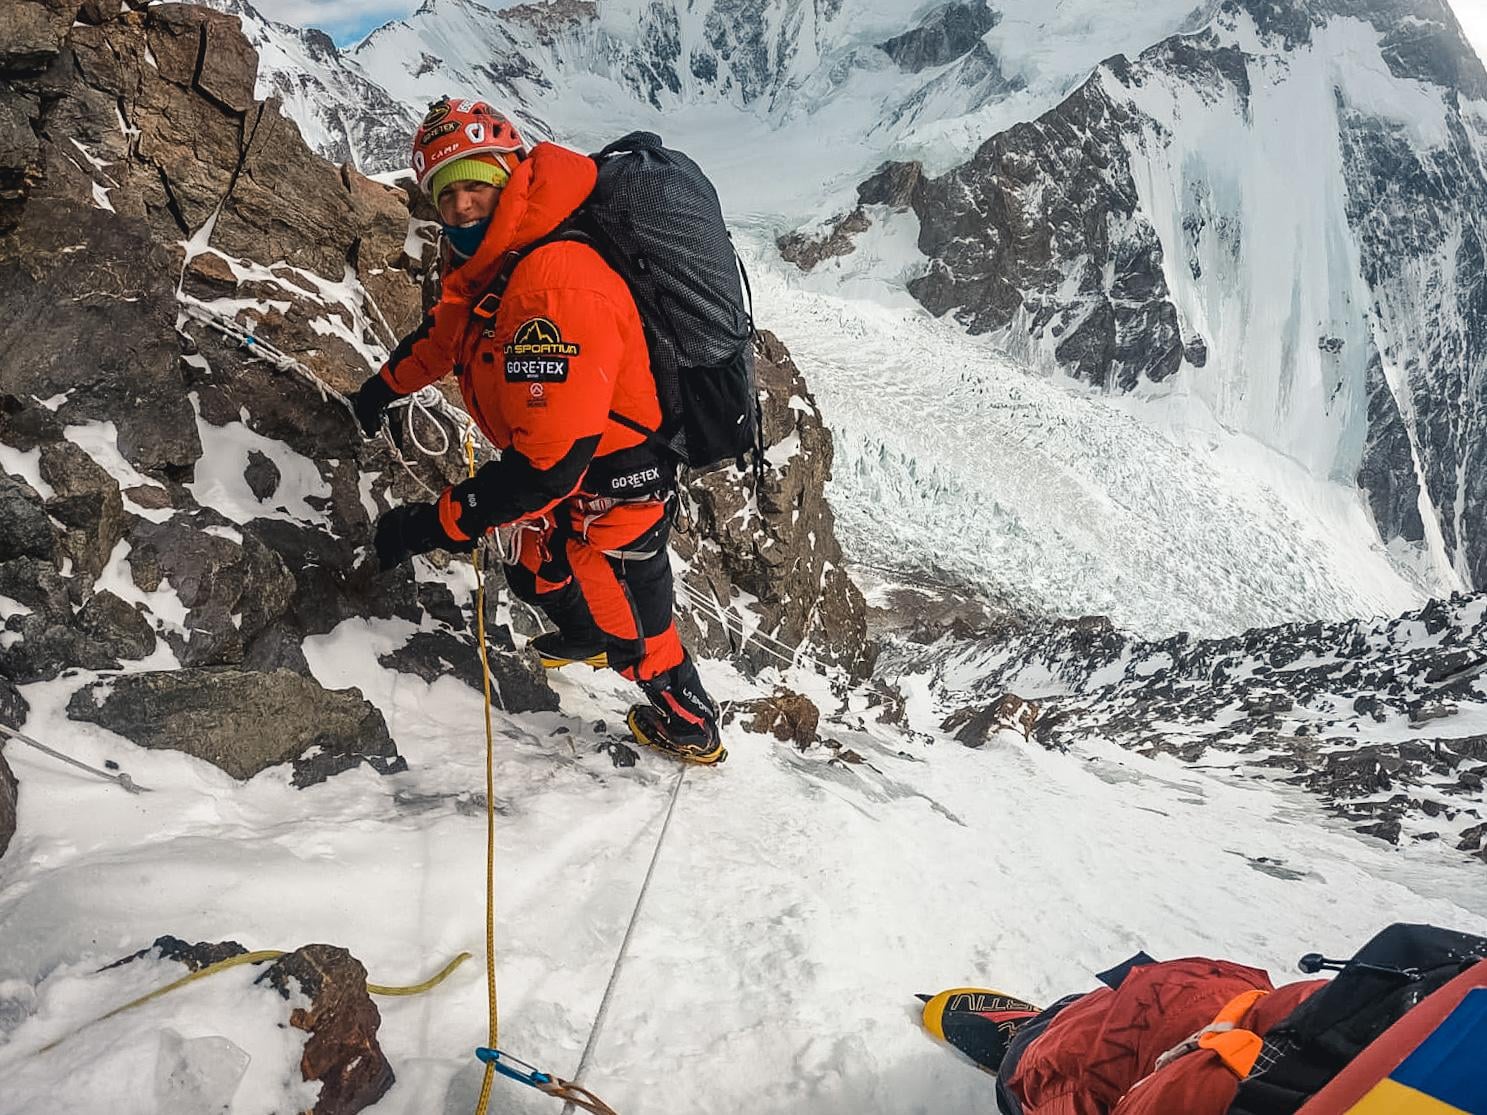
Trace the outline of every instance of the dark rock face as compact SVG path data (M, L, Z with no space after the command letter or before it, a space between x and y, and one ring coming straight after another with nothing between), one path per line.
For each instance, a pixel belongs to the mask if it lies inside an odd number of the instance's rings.
M921 222L919 248L932 260L927 274L911 282L910 292L936 314L950 312L974 334L1002 330L1025 315L1022 327L1034 341L1049 344L1059 365L1093 384L1124 389L1170 377L1182 363L1184 346L1163 271L1164 250L1152 226L1142 216L1124 137L1134 126L1131 109L1111 98L1098 72L1067 100L1032 123L1021 124L986 141L968 163L922 185L911 200Z
M290 1024L309 1033L301 1064L303 1079L322 1084L312 1115L351 1115L375 1104L393 1084L396 1077L376 1038L381 1015L367 991L367 974L363 965L342 948L314 943L283 956L254 981L275 988L286 1000L295 992L309 996L312 1005L291 1011Z
M1039 704L1026 701L1014 694L1005 694L995 701L961 708L945 718L941 725L941 730L954 733L954 738L964 746L974 749L982 747L998 732L1003 730L1014 731L1026 738L1031 738L1041 712Z
M12 235L0 236L0 285L7 293L7 311L0 321L0 394L21 398L67 396L55 413L65 424L107 420L117 425L119 452L140 470L187 470L201 454L193 413L182 389L174 327L176 311L170 256L141 223L60 197L32 197ZM58 151L46 161L70 166ZM60 185L49 178L36 192Z
M148 947L105 966L104 970L115 968L146 957L175 961L185 965L192 973L247 952L246 948L236 941L192 943L171 935L165 935L158 938Z
M281 479L280 470L269 457L257 450L251 450L244 475L251 491L260 502L269 500L277 490Z
M12 683L3 676L0 676L0 723L18 730L23 726L29 710L29 704Z
M991 10L984 0L974 0L970 3L947 3L931 12L918 27L880 44L880 48L903 69L916 73L928 67L947 64L972 50L984 34L1000 22L1000 14Z
M826 259L842 256L855 251L855 237L870 228L873 222L866 207L874 205L886 205L898 211L910 208L924 179L918 163L886 163L872 176L857 187L859 204L847 216L836 219L824 234L814 235L798 231L778 237L776 243L782 257L807 272Z
M285 670L265 674L219 668L127 674L79 690L68 703L69 718L100 724L146 748L179 750L211 763L239 780L246 780L275 764L293 763L295 785L302 788L366 761L384 774L404 767L380 713L355 690L327 691L312 680Z
M1339 106L1344 152L1351 171L1347 177L1349 219L1360 240L1362 271L1375 296L1393 346L1386 354L1403 374L1407 422L1391 389L1369 368L1369 439L1358 475L1384 539L1424 537L1418 507L1419 482L1411 450L1418 454L1425 488L1448 552L1467 571L1471 585L1487 586L1487 382L1477 371L1487 359L1487 294L1465 276L1480 276L1487 267L1487 223L1454 215L1465 199L1474 199L1478 214L1487 203L1486 135L1469 135L1460 118L1450 118L1448 144L1423 155L1404 128Z
M0 12L0 74L5 76L41 70L58 55L67 28L72 23L77 5L66 0L16 0Z
M444 676L454 676L479 693L484 687L477 641L466 634L445 630L414 633L400 649L379 658L380 665L416 675L430 683ZM487 626L490 649L488 656L498 707L507 712L554 711L559 707L558 697L548 685L541 669L531 656L514 654L514 641L505 627Z
M807 272L826 259L849 254L855 250L854 237L871 227L871 221L863 207L859 206L835 224L824 236L814 237L798 232L781 236L777 243L781 256Z
M1410 438L1397 402L1383 375L1379 359L1375 355L1368 370L1368 436L1357 477L1358 486L1366 495L1381 536L1386 540L1398 537L1415 543L1424 539L1424 528L1419 509L1420 490L1412 453Z
M6 759L2 748L0 748L0 858L7 850L16 830L19 789L17 780Z
M142 659L153 653L156 647L156 636L148 621L142 613L111 592L105 590L94 593L77 617L77 624L80 630L89 637L107 654L116 659Z
M61 541L63 551L80 571L91 577L97 577L107 565L126 528L123 504L118 482L72 441L45 443L40 453L40 474L56 493L46 503L47 514L68 528Z
M844 570L832 512L823 494L832 464L833 444L803 378L779 340L767 332L761 334L756 371L763 399L764 433L770 460L755 505L748 504L749 483L732 469L705 474L689 485L695 508L694 529L676 534L674 545L692 569L678 581L684 634L690 644L714 653L729 653L757 667L789 661L793 648L801 647L807 658L843 667L852 677L865 677L878 653L868 637L865 603ZM743 638L735 620L723 623L715 605L733 603L731 585L757 598L750 606L769 642Z
M1000 643L996 666L970 688L987 697L1025 683L1037 686L1044 714L1032 731L1047 746L1065 746L1093 733L1145 754L1167 753L1193 763L1212 751L1247 757L1238 768L1300 786L1320 796L1332 812L1372 835L1398 842L1406 820L1415 839L1464 838L1462 831L1482 820L1487 743L1452 723L1462 709L1487 710L1487 595L1441 599L1395 620L1293 624L1222 639L1196 640L1183 633L1161 642L1145 642L1117 633L1106 624L1064 624L1016 635ZM956 669L956 643L937 647L935 658ZM985 655L986 643L978 642L970 653ZM1111 681L1110 670L1119 663L1121 675Z
M213 516L204 512L192 517L177 516L163 523L139 523L133 531L134 547L128 558L135 584L148 592L168 582L188 610L186 621L189 637L171 630L166 637L183 666L204 666L241 663L247 643L287 610L296 583L280 555L247 532L207 533Z
M57 548L57 540L40 496L25 482L5 474L0 474L0 521L5 522L5 530L0 535L0 561L7 562L17 558L33 558L45 561L53 558Z

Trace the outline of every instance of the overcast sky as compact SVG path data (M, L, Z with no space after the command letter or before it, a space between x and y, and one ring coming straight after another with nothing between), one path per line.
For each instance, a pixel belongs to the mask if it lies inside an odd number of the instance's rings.
M299 26L314 26L329 32L338 43L344 44L356 41L373 29L388 21L407 15L418 7L420 0L253 0L254 5L269 18ZM1487 59L1487 0L1449 0L1480 57ZM508 6L516 0L492 0L491 7ZM910 10L918 6L917 0L905 0L905 9Z

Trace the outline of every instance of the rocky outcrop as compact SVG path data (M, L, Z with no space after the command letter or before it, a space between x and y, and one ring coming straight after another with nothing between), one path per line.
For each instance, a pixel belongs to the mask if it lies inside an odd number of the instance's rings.
M416 632L397 650L379 657L379 664L417 676L430 683L446 676L456 677L477 692L484 692L483 674L477 646L448 629ZM555 711L559 706L557 694L548 686L542 670L532 656L501 652L514 652L514 642L507 628L488 621L489 661L498 706L506 712Z
M760 334L756 372L761 391L767 463L754 493L750 480L733 468L702 475L688 486L695 510L691 527L676 534L674 544L687 566L680 576L685 632L693 643L715 653L729 654L756 667L788 664L797 649L809 660L843 667L853 678L867 676L877 652L868 635L864 600L844 570L832 512L824 494L832 463L832 438L800 373L782 343L769 332ZM738 608L749 612L748 628L719 614ZM766 635L764 641L750 636L753 629Z
M311 943L275 961L255 982L272 987L287 999L296 994L310 997L310 1006L292 1008L289 1024L309 1034L300 1065L304 1081L322 1084L311 1115L351 1115L375 1104L395 1082L395 1075L376 1037L381 1015L367 990L367 973L362 964L341 947Z
M830 222L824 231L816 233L798 230L777 237L776 244L782 258L809 272L826 259L843 256L855 251L855 238L873 225L870 206L886 206L896 211L909 209L925 177L919 163L887 163L857 187L858 205L848 213Z
M1040 706L1009 693L994 701L958 709L942 721L940 730L953 733L955 739L966 747L974 749L982 747L1001 731L1017 732L1026 740L1031 737L1041 711Z
M0 723L17 730L23 726L29 710L29 704L12 683L4 676L0 674Z
M101 971L119 967L140 959L148 958L173 961L184 965L190 972L196 972L215 964L246 953L247 949L236 941L214 942L189 942L171 935L163 935L155 940L150 946L105 966Z
M804 695L785 690L780 690L771 696L750 701L733 703L729 711L730 718L750 718L743 724L747 732L772 735L778 741L791 743L800 750L805 751L819 741L820 711L814 702Z
M181 751L211 763L238 780L246 780L274 765L292 763L294 785L302 788L365 762L384 774L405 768L379 711L363 699L357 690L331 691L292 671L252 672L224 668L143 672L117 676L77 691L68 703L68 717L101 725L145 748Z
M903 69L916 73L928 67L945 65L968 53L977 46L982 36L1000 22L1001 14L989 8L985 0L973 0L969 3L953 2L944 4L930 12L917 27L880 44L880 48Z
M276 958L255 978L254 985L285 1000L308 1000L308 1005L291 1006L286 1023L308 1034L299 1067L303 1081L320 1084L317 1100L305 1115L352 1115L374 1105L395 1082L394 1072L377 1039L381 1015L369 994L365 967L345 949L324 944L310 944ZM146 958L175 961L192 973L245 954L247 950L236 941L192 943L166 934L149 946L104 967L103 972ZM192 1095L193 1102L202 1102L204 1097Z

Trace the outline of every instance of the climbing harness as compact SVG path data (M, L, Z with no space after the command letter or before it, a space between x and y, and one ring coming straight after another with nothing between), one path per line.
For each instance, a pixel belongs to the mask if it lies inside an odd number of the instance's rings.
M0 734L27 745L51 757L103 779L117 784L127 791L134 794L150 792L150 788L136 784L127 773L121 771L116 773L94 767L71 757L45 745L27 735L0 722Z
M166 985L113 1009L40 1048L37 1052L42 1053L52 1050L92 1026L167 995L189 984L237 966L280 959L288 953L284 950L258 950L238 954L206 966ZM405 986L388 986L367 982L366 987L369 994L380 996L413 996L427 991L437 986L472 954L462 951L433 976L417 984Z

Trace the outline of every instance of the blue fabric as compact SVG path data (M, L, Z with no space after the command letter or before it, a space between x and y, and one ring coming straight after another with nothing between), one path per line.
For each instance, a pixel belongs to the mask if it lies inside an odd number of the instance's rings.
M1158 962L1141 949L1138 953L1114 967L1104 972L1098 973L1096 978L1112 989L1118 989L1133 969L1137 967L1151 965Z
M442 229L456 255L466 260L475 254L490 224L491 218L486 218L469 227L460 227L443 224Z
M1463 1000L1390 1076L1394 1081L1474 1115L1487 1114L1487 1074L1483 1073L1480 1057L1487 1044L1487 988L1479 988L1469 992Z

